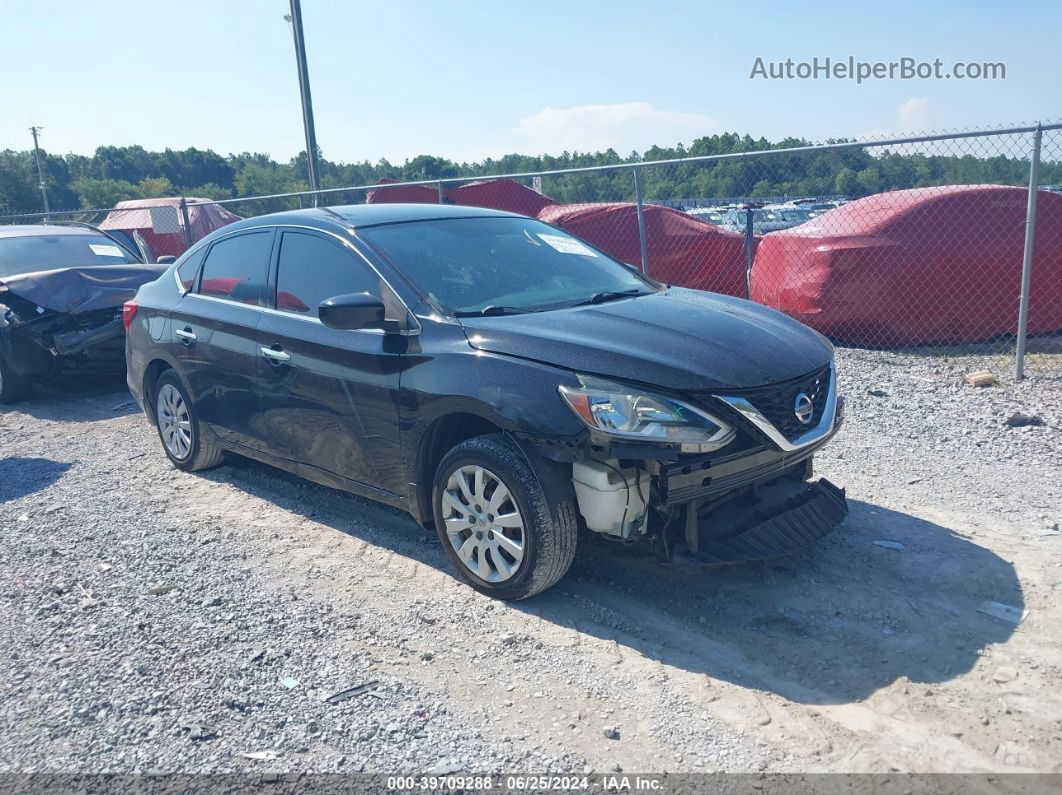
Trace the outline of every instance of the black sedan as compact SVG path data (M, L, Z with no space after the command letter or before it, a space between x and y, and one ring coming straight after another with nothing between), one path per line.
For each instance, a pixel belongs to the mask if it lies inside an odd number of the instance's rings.
M810 483L812 454L838 430L842 414L829 342L784 315L747 301L658 284L563 231L526 217L465 207L394 204L307 210L249 219L221 229L198 243L126 306L128 386L158 430L164 451L176 467L191 471L216 466L229 451L404 509L436 532L456 569L474 587L497 598L523 599L556 584L573 560L577 538L644 546L666 560L680 554L713 565L781 555L815 540L841 522L847 510L843 492L824 480Z

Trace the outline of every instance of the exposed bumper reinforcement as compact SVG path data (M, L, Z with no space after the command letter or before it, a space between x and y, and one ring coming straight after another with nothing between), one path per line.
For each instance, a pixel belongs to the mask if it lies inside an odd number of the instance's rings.
M754 507L745 512L746 520L736 524L729 520L735 512L726 508L723 516L712 514L700 520L696 552L684 547L675 550L675 554L703 564L722 565L786 556L817 542L838 526L849 513L844 491L823 478L814 483L806 484L796 493L769 504Z

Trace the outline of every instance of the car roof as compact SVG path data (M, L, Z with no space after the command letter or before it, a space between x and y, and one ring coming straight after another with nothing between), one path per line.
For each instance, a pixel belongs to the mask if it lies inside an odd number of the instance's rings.
M526 218L514 213L468 206L427 204L381 203L382 204L347 205L287 211L248 218L224 227L220 231L224 234L246 227L260 226L264 224L295 224L326 228L339 224L345 227L355 229L387 224L417 221L483 217L503 217Z
M85 227L54 225L20 225L0 226L0 238L13 237L68 235L99 236L105 236L100 232Z

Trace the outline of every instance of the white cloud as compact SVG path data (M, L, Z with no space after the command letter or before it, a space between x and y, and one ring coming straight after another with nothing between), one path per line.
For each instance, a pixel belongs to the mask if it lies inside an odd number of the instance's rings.
M634 149L641 151L653 145L669 146L679 142L688 143L694 139L718 131L719 125L715 119L701 114L659 110L646 101L628 103L585 105L566 108L547 107L535 114L521 118L515 131L523 141L517 150L531 154L558 154L563 151L594 152L612 148L624 156Z
M922 132L927 129L929 121L929 102L927 96L918 98L911 98L899 106L897 113L900 129L904 132Z

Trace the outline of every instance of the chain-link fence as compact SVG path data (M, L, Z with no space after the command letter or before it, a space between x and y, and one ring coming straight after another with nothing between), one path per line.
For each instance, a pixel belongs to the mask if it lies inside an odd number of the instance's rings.
M112 209L1 217L0 223L64 219L93 223L148 247L155 256L176 256L194 241L237 218L309 206L389 202L443 203L499 209L532 216L562 228L663 282L746 298L782 310L845 346L910 350L930 356L954 356L989 362L1001 374L1011 356L1019 378L1023 366L1057 377L1062 365L1062 348L1062 124L747 151L544 172L374 184L320 191L211 201L191 198L125 202Z

